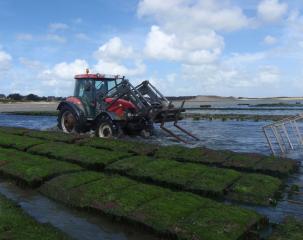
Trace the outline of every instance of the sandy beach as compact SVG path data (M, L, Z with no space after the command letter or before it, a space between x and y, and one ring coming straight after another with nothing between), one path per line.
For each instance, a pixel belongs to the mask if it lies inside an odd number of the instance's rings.
M56 111L57 105L58 107L59 102L21 102L17 103L1 103L0 106L0 113L3 112L9 112L28 111L38 111L36 112L43 111Z

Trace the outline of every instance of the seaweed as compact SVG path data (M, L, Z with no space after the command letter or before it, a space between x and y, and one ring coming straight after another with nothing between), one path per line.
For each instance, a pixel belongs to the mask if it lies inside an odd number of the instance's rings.
M38 139L31 138L29 137L14 135L1 132L0 133L0 146L4 147L8 147L13 148L20 150L26 150L30 147L44 143L45 141Z
M263 205L267 205L274 204L278 195L279 191L282 186L282 182L280 179L273 177L261 174L243 174L241 178L232 185L228 192L227 197L229 199L255 204Z
M222 205L218 203L210 202L205 204L204 204L202 208L194 210L194 212L177 223L175 227L179 237L183 239L202 239L213 240L248 239L245 234L248 234L248 230L253 230L254 228L261 227L260 224L255 224L261 222L265 219L257 213L244 209L232 206Z
M302 240L303 234L303 222L298 220L293 217L287 217L283 222L282 224L278 225L273 229L273 233L272 234L269 238L269 240Z
M299 168L299 164L297 161L290 159L281 158L277 158L272 156L268 156L264 157L255 165L253 169L256 171L267 173L271 175L278 176L285 176L289 175L294 172Z
M133 157L115 162L107 166L106 170L110 172L117 172L124 175L130 176L134 178L157 184L162 186L166 186L186 191L190 191L204 195L219 196L223 196L226 189L242 175L238 172L233 170L216 168L205 166L200 164L177 162L177 161L154 159L146 157L137 157Z
M73 143L76 139L80 138L80 135L71 134L67 134L62 132L41 131L30 130L32 131L28 131L23 135L28 136L34 138L36 138L51 141L60 142Z
M0 128L0 132L3 133L9 134L22 135L28 131L29 131L29 129L16 127L5 127L1 126Z
M67 174L51 180L41 187L40 191L50 197L66 203L75 207L93 210L127 222L142 225L160 235L165 236L172 236L178 239L209 239L204 236L210 236L210 239L237 239L251 229L253 225L258 224L262 217L254 212L216 202L212 200L189 193L181 192L174 192L168 189L140 183L121 176L100 174L100 179L95 180L96 174L88 171L79 173ZM62 184L65 181L69 183L69 187L65 188ZM211 233L207 231L207 224L210 224Z
M227 167L245 170L253 170L257 163L261 160L263 156L258 154L250 153L241 153L243 154L237 153L233 153L235 154L230 155L226 161L222 164L223 167Z
M91 147L74 145L63 143L48 143L36 146L35 146L27 150L31 153L43 155L54 158L79 164L87 168L92 169L99 170L103 169L106 165L125 157L128 157L132 154L126 153L114 152L112 151L97 149Z
M91 139L86 139L81 143L81 140L79 143L87 146L104 149L115 151L119 151L133 153L139 155L145 155L149 156L153 155L156 150L158 149L158 145L146 144L141 142L133 141L110 139L90 138Z
M4 197L4 196L0 195L0 239L7 239L22 240L26 239L37 240L51 240L56 239L60 240L69 239L65 234L54 228L51 225L38 223L32 218L28 215L23 212L21 208Z
M15 152L0 148L0 161L5 161L0 166L0 173L4 176L8 176L27 185L31 187L37 187L43 182L54 176L69 172L78 171L82 170L82 168L74 164L57 161L38 156L35 156L22 152L15 151Z

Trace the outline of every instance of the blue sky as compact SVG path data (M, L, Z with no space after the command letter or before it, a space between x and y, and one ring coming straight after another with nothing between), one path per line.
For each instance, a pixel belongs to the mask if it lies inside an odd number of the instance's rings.
M242 0L130 0L126 1L118 0L107 1L103 0L78 1L64 0L41 1L37 0L0 0L0 93L18 92L23 94L34 93L41 95L67 96L73 93L73 75L84 72L87 66L94 72L125 75L135 84L143 80L148 79L167 95L210 95L259 97L266 96L303 96L303 72L302 68L303 58L303 2L298 0Z

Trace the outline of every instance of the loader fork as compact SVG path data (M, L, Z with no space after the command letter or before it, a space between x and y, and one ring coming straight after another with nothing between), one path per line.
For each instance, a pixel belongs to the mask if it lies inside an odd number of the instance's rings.
M191 137L197 141L201 140L195 136L191 133L183 128L179 125L178 124L178 120L179 122L181 112L185 103L185 101L183 101L178 111L175 115L175 119L173 125L177 128L182 132ZM161 122L160 127L160 128L171 136L177 139L177 140L186 144L187 142L183 139L164 126L166 121L167 117L169 111L168 110L164 112L164 116Z

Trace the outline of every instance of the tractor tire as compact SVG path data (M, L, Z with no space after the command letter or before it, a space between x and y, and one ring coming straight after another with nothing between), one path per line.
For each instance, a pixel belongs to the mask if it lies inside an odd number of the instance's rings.
M102 138L108 139L113 138L117 138L121 136L121 131L120 127L111 120L107 118L100 118L96 126L95 133L96 136Z
M63 107L60 111L58 117L57 122L58 120L58 128L64 132L65 133L80 133L81 128L76 116L75 112L70 108L68 107Z

